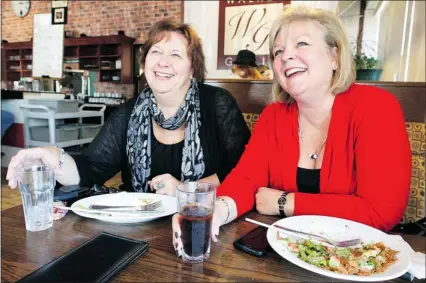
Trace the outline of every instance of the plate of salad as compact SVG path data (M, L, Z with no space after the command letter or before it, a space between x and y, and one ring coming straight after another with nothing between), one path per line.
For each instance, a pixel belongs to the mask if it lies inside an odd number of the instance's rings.
M286 233L272 225L268 230L267 239L272 248L281 256L292 263L310 271L326 276L340 279L366 282L390 280L401 276L407 272L410 266L410 255L405 245L381 231L363 224L343 219L323 216L295 216L279 220L274 224L300 231L322 235L337 240L345 240L357 237L361 238L362 243L354 246L343 248L330 247L313 240L300 238Z

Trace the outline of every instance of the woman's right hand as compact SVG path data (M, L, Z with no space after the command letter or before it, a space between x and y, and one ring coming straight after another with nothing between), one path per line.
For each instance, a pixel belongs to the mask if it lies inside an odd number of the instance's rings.
M227 205L220 201L216 201L215 206L215 210L213 215L211 231L211 238L213 242L218 242L219 228L224 225L227 218L228 212ZM173 217L172 221L173 237L173 246L175 250L178 257L182 255L183 247L182 239L181 238L182 234L180 226L180 216L177 212Z
M20 166L24 165L25 162L31 162L43 164L47 165L53 168L55 172L59 169L60 155L60 149L52 146L53 147L40 147L24 149L20 150L15 156L13 156L9 164L7 173L6 178L9 182L8 181L8 185L13 189L17 187L17 179L16 177Z

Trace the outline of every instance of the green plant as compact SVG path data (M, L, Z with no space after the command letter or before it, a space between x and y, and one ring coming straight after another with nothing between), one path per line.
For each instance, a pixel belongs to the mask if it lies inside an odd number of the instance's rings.
M380 64L380 61L377 59L373 57L366 56L364 52L361 56L357 55L354 56L354 60L356 65L356 69L378 69Z

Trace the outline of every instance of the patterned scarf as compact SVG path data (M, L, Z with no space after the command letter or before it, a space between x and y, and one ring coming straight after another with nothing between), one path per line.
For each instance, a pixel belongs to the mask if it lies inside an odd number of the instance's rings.
M143 192L147 189L146 182L149 180L151 172L151 138L152 140L151 126L152 118L161 128L169 130L176 130L186 122L184 137L184 143L181 168L181 182L195 181L201 178L204 173L205 167L200 139L201 116L198 84L196 80L192 79L191 85L186 95L184 103L178 110L174 117L166 119L161 111L158 107L151 88L147 87L140 94L133 109L128 125L126 150L131 171L132 177L132 184L135 191Z

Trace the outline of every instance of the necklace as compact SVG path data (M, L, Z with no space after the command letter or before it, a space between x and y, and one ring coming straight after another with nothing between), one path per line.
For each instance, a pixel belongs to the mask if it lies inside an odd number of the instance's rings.
M317 151L311 152L308 150L304 140L304 133L300 125L300 116L298 116L299 131L298 132L300 138L305 149L308 153L308 157L311 159L316 161L317 160L319 155L323 148L327 139L327 135L324 139Z

